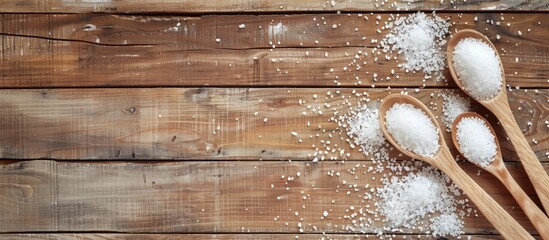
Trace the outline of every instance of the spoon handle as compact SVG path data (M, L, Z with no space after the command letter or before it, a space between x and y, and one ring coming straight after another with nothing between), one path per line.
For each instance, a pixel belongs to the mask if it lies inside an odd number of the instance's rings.
M492 225L502 234L505 239L534 239L531 235L513 218L471 178L459 166L455 161L453 157L447 148L442 147L439 154L436 155L433 160L433 164L450 177L454 182L469 198L478 208Z
M549 219L539 207L535 204L518 184L511 175L501 160L502 159L497 160L486 169L493 173L504 185L512 195L515 199L537 231L543 239L549 239Z
M549 213L549 177L524 136L514 118L507 101L506 100L499 103L500 104L504 104L508 107L500 107L492 110L504 128L520 159L531 182L544 208L546 213Z

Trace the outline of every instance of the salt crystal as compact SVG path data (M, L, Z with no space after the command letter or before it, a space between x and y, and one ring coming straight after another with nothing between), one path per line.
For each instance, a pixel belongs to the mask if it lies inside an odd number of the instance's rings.
M450 235L456 237L461 234L463 234L463 221L456 214L452 213L444 213L431 219L431 223L430 227L433 236L441 235L442 236Z
M474 38L465 38L457 44L453 52L453 65L458 76L465 90L475 98L480 99L490 99L499 93L502 85L502 70L500 67L500 62L496 53L489 45L482 41Z
M432 122L430 118L421 110L409 104L404 104L396 103L386 113L385 117L387 130L391 135L398 145L407 150L426 157L431 157L439 150L439 137L436 126Z
M380 208L380 212L384 215L390 229L401 227L409 228L420 226L418 222L422 218L429 216L434 213L440 213L439 218L435 217L431 218L432 223L430 227L434 234L457 236L462 233L463 227L463 223L459 216L456 212L455 187L448 187L446 184L445 176L429 167L427 167L416 173L411 173L401 179L394 177L382 188L377 190L377 194L382 200L375 204Z
M392 23L393 27L390 33L386 35L382 42L385 51L396 51L405 57L405 63L401 65L404 69L411 71L422 71L429 75L436 72L443 70L446 65L445 54L441 47L446 43L445 37L448 33L448 29L450 24L443 19L433 14L433 17L429 17L425 13L419 12L406 17L399 18Z
M456 117L461 113L470 111L470 102L468 99L456 94L444 94L443 97L443 107L442 111L443 111L442 121L448 129L450 129Z
M464 156L470 161L483 167L488 166L493 161L496 154L496 144L494 136L484 121L476 117L467 117L462 119L457 125L457 130L456 137L460 147L460 149Z
M385 140L383 133L379 125L379 113L378 109L365 107L357 110L357 112L351 113L343 117L343 120L348 124L347 134L354 139L354 143L361 146L363 150L366 154L372 153L381 147Z

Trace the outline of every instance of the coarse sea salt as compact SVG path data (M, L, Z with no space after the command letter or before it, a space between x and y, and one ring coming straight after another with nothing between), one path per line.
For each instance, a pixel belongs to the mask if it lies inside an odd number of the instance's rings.
M365 154L373 153L379 149L385 141L383 134L379 125L379 110L376 108L372 108L365 107L358 110L353 114L347 115L346 114L345 119L348 124L347 130L347 134L353 138L354 142L362 148Z
M451 93L442 95L443 101L443 106L442 110L443 112L442 121L445 125L447 129L451 129L451 127L454 121L459 114L470 111L470 103L469 99L456 94Z
M385 51L395 51L404 56L405 62L400 66L409 71L422 71L427 75L431 75L432 73L439 72L445 68L446 64L445 52L441 48L446 42L445 38L447 36L450 23L434 14L431 17L421 12L419 12L405 17L400 17L393 22L389 22L386 27L391 29L390 33L385 36L381 43Z
M489 99L500 93L502 82L502 70L500 66L499 58L494 50L486 43L478 39L472 38L464 38L455 47L453 53L453 66L457 75L465 90L476 99Z
M403 228L415 228L428 225L434 235L449 235L456 236L462 233L463 223L456 210L457 202L455 198L461 194L455 185L449 185L450 181L448 177L435 170L431 167L426 167L416 173L412 173L401 178L394 177L382 188L377 188L377 195L381 200L376 204L388 223L386 229ZM430 219L431 224L424 222L425 218Z
M307 141L316 141L311 146L314 152L309 155L313 162L324 161L324 165L333 164L343 169L332 169L327 171L328 176L339 179L341 186L350 187L348 191L336 190L336 197L331 200L332 205L330 209L323 209L318 212L320 218L328 225L333 225L332 220L344 221L337 227L352 233L376 231L380 235L387 234L387 238L396 231L407 231L413 229L441 236L448 235L457 236L463 229L462 219L466 216L474 215L477 210L472 209L460 191L450 180L447 176L420 161L397 160L401 155L393 155L393 148L385 139L381 131L379 120L379 98L371 98L367 93L354 90L350 93L329 91L326 98L313 95L313 99L318 102L326 99L324 106L332 110L332 116L326 121L338 124L335 129L313 124L307 121L307 127L318 127L318 133L309 135ZM426 196L436 196L428 201L423 201L426 205L413 208L398 206L390 203L390 199L404 199L417 203L417 195L403 196L403 192L418 192L411 189L427 189ZM369 159L369 163L349 161L350 156L357 157L354 152L344 152L345 145L352 149L357 149ZM407 216L414 216L412 221L402 219L390 220L404 216L397 214L387 217L382 213L390 211L393 207ZM341 203L340 198L358 198L360 202L353 201L350 205ZM424 209L435 209L433 213L417 213L417 208ZM418 179L409 184L401 183L419 174ZM312 111L307 104L302 104L307 112ZM312 199L302 191L303 199ZM390 190L399 186L406 190ZM421 184L434 187L421 188ZM336 110L337 105L346 111ZM425 172L427 168L433 169L430 173ZM436 190L435 194L429 193L428 190ZM342 98L340 102L330 100ZM427 181L419 180L423 176ZM412 202L406 206L415 206ZM379 184L383 187L373 187ZM318 229L313 225L313 229ZM384 198L380 197L382 193Z
M466 159L483 167L488 166L493 161L496 154L496 141L494 136L484 121L476 117L466 117L461 119L457 125L457 130L456 137L460 147L460 149Z
M443 213L442 215L436 216L431 219L431 223L430 227L433 236L438 236L436 235L445 236L450 235L454 237L464 233L463 230L463 222L457 214L453 213Z
M426 113L410 104L404 104L396 103L386 112L385 123L388 131L399 146L407 150L426 157L432 157L438 150L440 148L438 130Z

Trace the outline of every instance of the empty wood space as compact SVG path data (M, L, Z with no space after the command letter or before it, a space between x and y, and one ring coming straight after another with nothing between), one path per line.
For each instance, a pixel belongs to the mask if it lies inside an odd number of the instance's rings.
M382 178L396 176L389 168L405 163L413 174L420 168L393 149L388 155L397 160L380 164L374 155L365 154L355 146L338 119L358 106L375 106L388 94L403 93L416 97L430 108L443 126L443 95L466 96L456 87L447 69L441 79L418 72L407 72L399 66L406 60L396 51L384 51L382 41L390 30L386 24L419 11L432 12L451 23L448 38L459 29L475 29L486 35L498 49L504 66L509 102L519 126L545 169L549 172L549 16L549 4L543 0L424 0L416 1L386 0L280 1L258 0L171 1L161 0L72 1L50 0L0 0L0 238L17 240L38 239L175 239L437 239L426 229L387 230L384 236L378 236L383 218L372 213L379 198L374 194ZM459 162L465 171L531 233L538 238L537 233L510 194L495 178L469 163ZM496 118L471 99L471 109L484 115L495 127L508 169L535 202L539 202L511 144ZM472 203L467 203L473 210L464 216L464 232L460 239L503 239ZM444 136L454 154L458 155L446 130ZM323 161L313 160L318 152L325 152Z

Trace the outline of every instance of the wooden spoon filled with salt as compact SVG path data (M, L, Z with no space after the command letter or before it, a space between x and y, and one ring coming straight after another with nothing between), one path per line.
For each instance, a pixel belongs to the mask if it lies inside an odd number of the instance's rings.
M510 192L543 239L549 239L549 219L544 213L528 196L513 178L507 169L503 161L500 147L495 132L489 123L481 116L475 113L470 112L466 112L459 115L454 121L452 127L452 139L454 144L460 153L468 160L474 164L492 174L501 181Z
M505 78L502 63L495 47L485 35L473 30L462 30L455 33L448 44L447 53L447 59L450 72L457 85L470 96L491 111L500 121L513 145L540 200L545 209L545 213L549 213L549 177L524 136L514 118L510 107L505 89Z
M441 133L440 128L433 115L425 105L418 100L410 96L401 94L391 94L383 99L380 108L379 117L381 129L388 141L397 149L408 156L429 163L449 176L453 181L473 202L483 214L506 239L533 239L531 235L514 219L473 180L459 167L448 148Z

